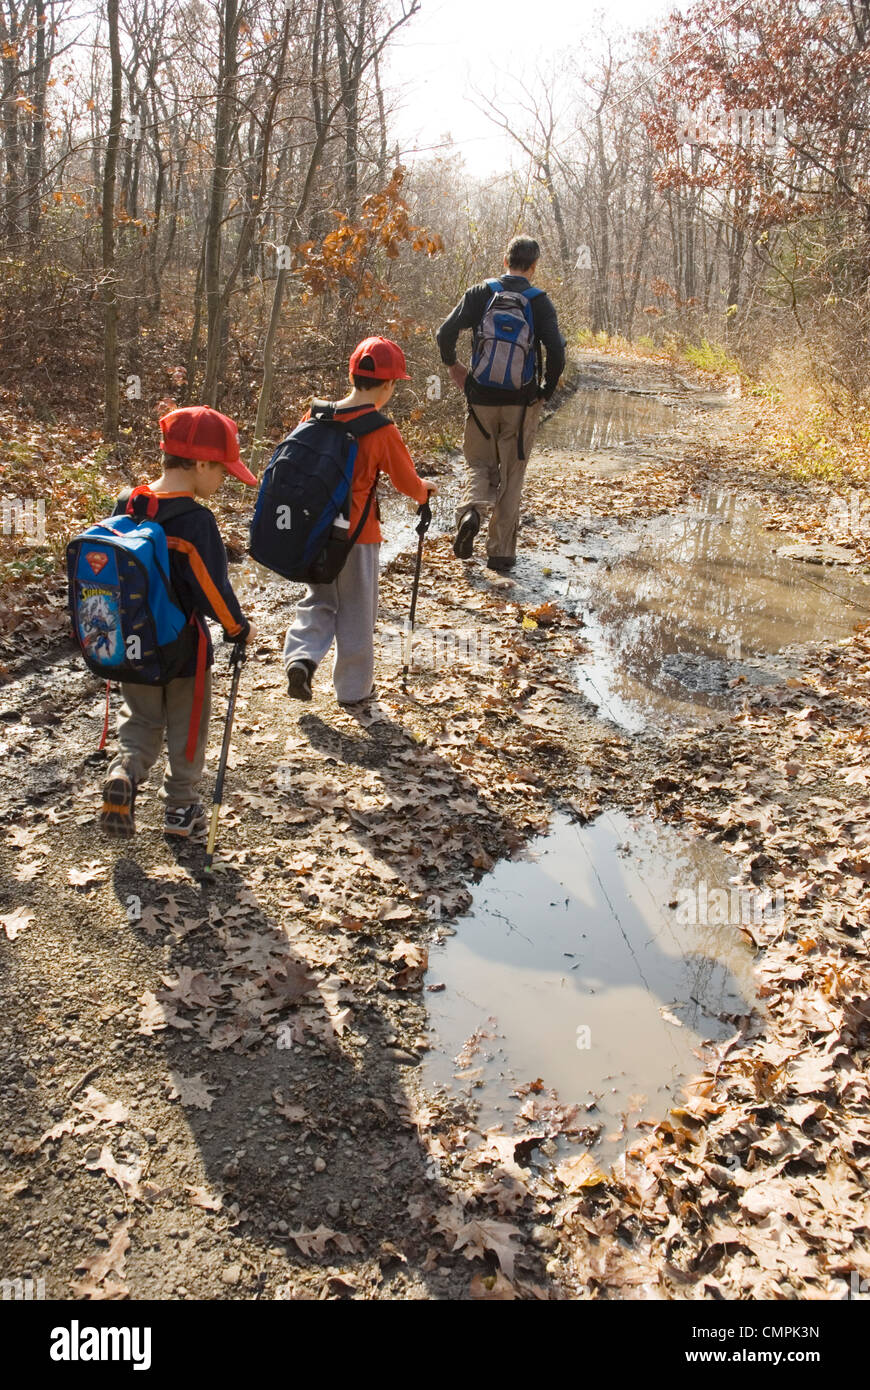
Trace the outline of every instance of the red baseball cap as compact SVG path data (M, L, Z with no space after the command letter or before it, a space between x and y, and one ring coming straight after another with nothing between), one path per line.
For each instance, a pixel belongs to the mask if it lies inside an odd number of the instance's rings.
M235 477L249 485L256 486L257 479L240 460L238 428L232 419L207 406L191 406L174 410L162 417L159 422L163 438L160 447L165 453L188 459L219 462Z
M403 351L395 342L375 335L362 341L355 349L351 356L349 365L351 374L366 376L379 380L410 380Z

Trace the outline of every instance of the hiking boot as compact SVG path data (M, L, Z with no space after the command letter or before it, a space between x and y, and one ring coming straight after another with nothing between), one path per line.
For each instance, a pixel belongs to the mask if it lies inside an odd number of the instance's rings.
M472 556L474 539L480 529L480 516L476 508L470 507L464 512L460 518L456 537L453 544L453 550L456 558L467 559Z
M292 698L309 702L312 698L312 677L316 668L313 662L306 661L298 661L291 664L287 670L288 684L288 695Z
M514 568L516 561L514 556L489 556L486 563L488 568L500 573L506 572Z
M131 837L135 833L134 808L137 784L122 766L112 770L103 786L103 801L100 817L100 827L104 833L121 837Z
M204 830L208 819L206 810L202 803L198 802L186 805L166 805L164 820L164 834L180 837L187 838L200 831Z

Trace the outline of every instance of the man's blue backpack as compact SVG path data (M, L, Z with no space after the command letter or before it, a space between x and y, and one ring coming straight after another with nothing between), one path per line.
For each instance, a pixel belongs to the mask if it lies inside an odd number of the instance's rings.
M516 391L528 386L535 377L538 355L531 301L541 294L542 290L531 286L524 290L506 289L499 279L486 281L492 295L474 332L470 375L478 385Z
M352 481L358 438L391 423L375 409L351 420L335 419L334 405L316 400L311 407L311 418L298 425L273 453L261 481L250 529L250 553L254 560L286 579L328 584L337 577L362 529L373 501L377 478L369 494L359 522L351 536L349 526Z
M191 656L199 638L198 626L180 607L171 587L167 539L162 524L153 519L121 514L94 525L67 544L68 599L74 637L89 669L106 680L161 686L176 676ZM162 521L197 507L195 502L188 498L171 500L163 506Z

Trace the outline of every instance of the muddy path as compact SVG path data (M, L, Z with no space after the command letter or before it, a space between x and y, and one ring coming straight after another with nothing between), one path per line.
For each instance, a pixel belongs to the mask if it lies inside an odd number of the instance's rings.
M438 464L442 495L428 544L408 689L400 679L412 566L413 512L387 502L375 703L356 712L338 708L323 669L311 705L289 704L279 656L296 591L245 561L232 574L262 636L244 672L214 877L202 880L202 848L165 842L154 781L139 794L137 838L120 846L99 837L101 691L59 638L3 652L9 673L0 702L0 927L3 1043L0 1233L9 1278L44 1278L46 1297L289 1298L735 1297L831 1293L844 1269L863 1267L867 1114L862 952L866 788L861 638L870 600L861 554L834 571L776 556L776 547L805 534L820 498L751 467L754 406L733 388L656 362L589 354L579 364L578 388L548 420L529 471L517 569L507 578L455 560L449 546L462 463ZM770 1215L742 1202L762 1182L797 1183L813 1187L788 1240L757 1229ZM839 984L785 1047L781 1020L790 1012L799 955L807 1002L835 954ZM765 1107L706 1081L684 1085L714 1058L768 1078ZM790 1057L807 1056L807 1038L835 1060L788 1091ZM227 683L226 654L219 647L210 769L214 768ZM671 1159L704 1195L688 1215ZM712 1148L702 1130L712 1114L723 1132ZM223 524L239 545L244 531L230 510Z

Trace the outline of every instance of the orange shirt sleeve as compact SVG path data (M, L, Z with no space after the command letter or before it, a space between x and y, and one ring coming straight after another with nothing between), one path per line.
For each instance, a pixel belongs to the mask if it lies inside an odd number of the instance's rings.
M374 436L381 446L377 461L378 466L388 477L398 491L420 503L426 502L428 495L428 489L416 471L415 465L396 425L392 423Z

